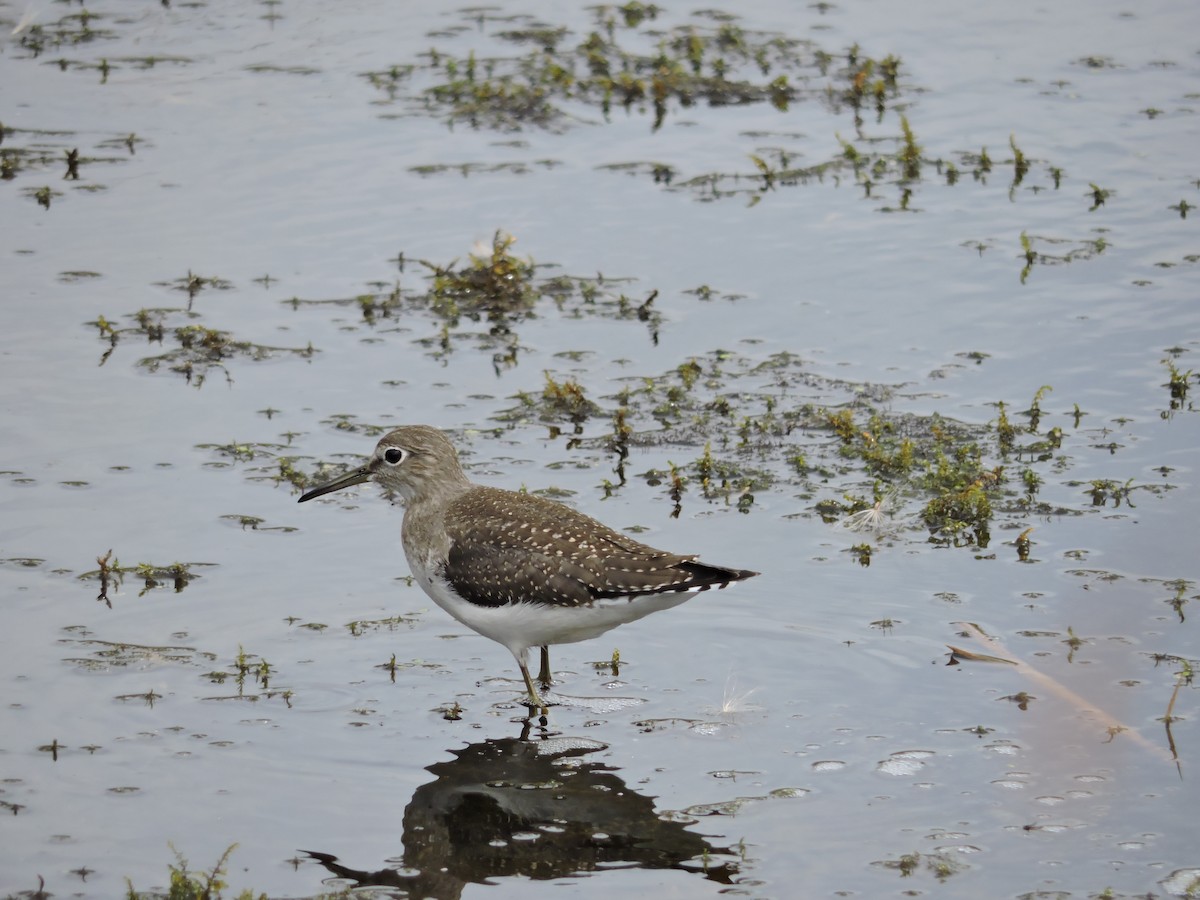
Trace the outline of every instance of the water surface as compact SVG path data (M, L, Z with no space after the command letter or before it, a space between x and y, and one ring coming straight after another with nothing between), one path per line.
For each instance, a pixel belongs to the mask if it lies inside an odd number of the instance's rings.
M47 3L0 48L0 150L13 176L1 182L0 455L1 796L0 895L104 896L166 889L176 852L204 872L233 844L229 887L299 897L359 884L440 896L534 893L796 896L923 894L938 896L1189 896L1197 893L1195 623L1197 258L1197 13L1189 3L1113 4L742 4L734 23L748 42L779 39L767 74L744 62L733 74L758 87L787 74L788 102L667 102L657 128L653 101L560 97L560 117L544 123L466 118L428 95L474 54L479 82L537 54L537 41L505 33L554 26L563 60L606 25L594 9L508 3L482 12L375 3L131 4L99 1L85 7ZM380 427L423 421L452 431L476 480L545 491L652 543L763 572L758 579L554 654L560 704L545 724L527 722L509 654L451 622L406 579L396 509L371 488L298 508L289 470L311 476L369 453ZM931 534L919 515L932 496L924 462L900 477L863 462L871 443L929 436L940 420L978 448L994 512L988 536ZM518 315L448 319L424 302L434 269L488 254L497 231L517 237L510 252L596 292L540 297ZM686 28L716 42L723 17L670 6L638 24L610 8L614 43L650 55ZM856 70L872 85L889 55L900 61L881 114L846 99ZM543 402L547 381L577 384L594 407L582 418ZM849 530L846 515L895 489L877 529ZM611 438L620 408L633 431L622 484ZM98 600L97 556L130 570ZM916 172L902 171L903 116L921 150ZM949 645L1022 663L949 662ZM848 412L856 432L839 438L821 412ZM1019 433L1010 449L999 444L999 401ZM736 47L716 43L702 66L736 62ZM724 467L704 490L704 447ZM26 9L0 3L5 35ZM672 498L671 466L687 481Z

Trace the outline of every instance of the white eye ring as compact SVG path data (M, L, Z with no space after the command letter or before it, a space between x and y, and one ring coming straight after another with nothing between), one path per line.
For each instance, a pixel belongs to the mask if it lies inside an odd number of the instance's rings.
M407 454L404 450L395 447L391 447L383 452L383 458L389 465L399 465L406 458Z

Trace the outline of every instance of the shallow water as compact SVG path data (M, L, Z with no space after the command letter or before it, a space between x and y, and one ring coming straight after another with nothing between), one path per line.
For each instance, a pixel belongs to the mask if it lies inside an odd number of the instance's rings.
M138 5L41 5L31 25L0 46L0 149L17 167L1 185L0 430L0 683L0 895L106 896L166 888L175 849L203 872L232 844L230 887L298 897L360 883L439 896L530 893L797 896L921 894L948 896L1194 895L1197 732L1195 668L1197 384L1173 405L1166 358L1187 374L1200 339L1196 223L1196 107L1199 88L1195 4L913 5L744 3L739 24L748 32L781 32L837 59L826 76L798 64L788 107L670 103L660 129L645 102L609 112L576 98L552 128L454 124L420 99L438 80L426 52L500 59L529 52L498 34L539 20L568 28L573 48L595 28L593 11L526 2L480 13L303 0L276 4ZM368 454L376 426L421 421L452 430L474 478L503 487L545 489L644 540L764 574L554 655L558 696L547 725L525 722L517 673L504 649L461 629L409 583L398 540L400 514L371 488L299 507L279 460L307 473ZM988 467L1005 466L987 547L932 542L918 515L927 498L907 482L877 533L821 519L815 503L872 496L874 479L822 428L736 433L806 406L851 409L861 430L873 409L921 433L934 413L976 428ZM505 335L465 316L454 326L414 301L369 321L353 297L428 291L427 260L445 267L500 230L550 274L602 279L597 304L543 299ZM924 152L918 179L882 173L868 194L849 169L767 186L751 154L777 170L838 160L843 145L894 154L902 110ZM825 96L852 45L864 56L901 58L899 86L879 122ZM231 353L186 375L141 361L177 350L176 329L192 323L279 351ZM653 409L661 383L694 358L703 372L681 409L728 402L735 413L698 422ZM1061 448L1000 454L993 432L1000 400L1017 426L1042 386L1040 426L1019 448L1062 428ZM762 483L704 497L694 467L707 442L722 463L766 472ZM539 405L547 374L576 381L601 411L576 425ZM121 566L191 564L178 591L171 572L129 573L100 602L95 560L110 550ZM658 30L720 21L672 7L621 39L652 53ZM616 409L627 404L634 433L622 485L608 443ZM138 310L166 309L162 342L135 331ZM366 75L414 64L393 98ZM1024 663L948 662L947 644ZM1035 505L1019 511L1023 468L1042 478ZM667 473L674 463L690 478L674 517ZM968 156L986 147L995 167L977 181ZM1011 139L1031 161L1014 187ZM25 8L0 2L6 36ZM617 306L638 307L656 289L648 322ZM78 180L63 179L72 148L81 152ZM653 179L650 163L673 168L670 184ZM951 186L933 159L962 169ZM1038 254L1026 275L1022 232ZM1014 542L1032 525L1026 560ZM850 548L872 545L869 567Z

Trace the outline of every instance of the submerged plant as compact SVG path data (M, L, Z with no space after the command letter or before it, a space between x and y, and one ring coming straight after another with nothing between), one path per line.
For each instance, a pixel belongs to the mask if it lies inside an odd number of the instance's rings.
M597 411L597 407L585 395L583 387L573 379L558 381L548 371L544 373L546 383L542 393L543 415L549 418L564 418L572 422L579 423Z
M450 320L462 315L473 317L488 315L498 322L503 316L528 309L538 297L531 282L534 270L532 261L518 257L511 250L516 237L498 230L489 246L478 247L473 250L466 265L456 267L454 263L444 267L423 263L434 272L429 298L437 311Z
M1168 357L1162 361L1167 366L1169 379L1165 385L1170 393L1169 410L1163 413L1163 418L1169 418L1170 414L1183 408L1186 403L1191 383L1196 377L1192 370L1182 371L1177 367L1173 359Z
M228 887L226 879L228 860L237 846L236 842L227 848L210 870L197 872L190 869L188 861L172 846L177 861L169 866L169 885L165 900L222 900ZM156 900L163 895L140 892L134 888L132 882L127 879L126 900ZM236 895L236 900L266 900L266 893L256 894L247 888Z
M933 539L957 545L964 542L971 543L981 548L986 548L990 541L990 521L992 517L992 508L987 488L999 479L993 472L983 475L961 490L948 490L927 502L922 512L922 518L928 528Z

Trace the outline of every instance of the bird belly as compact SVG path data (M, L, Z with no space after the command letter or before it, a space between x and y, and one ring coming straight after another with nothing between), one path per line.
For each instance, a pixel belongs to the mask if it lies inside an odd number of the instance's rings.
M691 592L683 591L595 601L588 605L572 606L520 602L498 606L483 606L471 603L459 596L444 578L417 575L418 583L439 606L460 622L480 634L500 643L518 655L527 648L552 644L577 642L594 638L622 624L639 619L651 613L681 604L691 596Z

